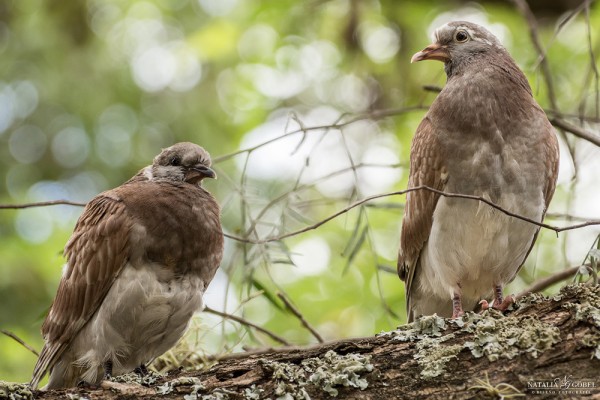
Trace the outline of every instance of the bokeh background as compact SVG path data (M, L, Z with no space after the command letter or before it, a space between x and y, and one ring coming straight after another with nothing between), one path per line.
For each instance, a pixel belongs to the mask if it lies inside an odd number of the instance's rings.
M0 204L18 204L60 199L85 202L102 191L120 184L150 162L160 149L179 141L195 141L211 152L220 179L204 184L221 202L225 232L255 242L305 228L368 196L406 188L410 142L417 125L436 94L424 85L441 87L446 80L440 62L409 63L411 55L429 44L433 29L450 20L465 19L485 25L499 37L528 76L537 100L550 114L599 135L597 55L600 51L600 8L592 1L531 2L555 91L555 105L549 100L547 78L541 73L539 53L532 44L528 23L512 1L286 0L92 0L70 1L2 0L0 6ZM404 287L394 272L404 196L393 196L366 203L321 226L286 239L257 244L227 239L224 263L205 296L208 307L239 316L298 345L318 341L276 294L282 293L325 340L370 335L405 323ZM41 347L40 325L55 293L64 261L61 253L82 207L60 206L0 210L0 328L13 333L37 350ZM557 226L600 217L600 153L598 147L567 132L561 135L561 164L559 184L547 221ZM198 356L281 345L262 333L208 312L198 316L186 341L157 365L172 366ZM600 231L596 225L559 234L544 229L521 274L507 290L517 292L535 280L583 262ZM0 333L0 380L27 381L36 359L32 352Z

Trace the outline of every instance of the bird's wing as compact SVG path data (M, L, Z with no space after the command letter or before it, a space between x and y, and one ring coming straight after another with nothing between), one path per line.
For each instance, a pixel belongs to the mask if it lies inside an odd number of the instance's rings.
M554 129L548 120L547 128L549 133L548 140L544 142L544 150L546 154L545 161L546 159L546 171L544 195L545 205L544 216L548 208L556 187L556 182L558 174L559 164L559 147L557 138Z
M42 332L46 342L34 369L31 386L36 388L41 379L51 368L77 334L91 318L98 308L123 267L127 263L129 244L129 234L134 222L128 216L124 204L110 191L99 195L89 202L79 219L72 235L65 248L67 263L54 301L42 327Z
M556 182L558 174L559 164L559 146L555 131L550 122L547 120L546 128L548 133L547 138L543 143L542 156L545 161L545 174L544 197L545 205L542 215L541 223L543 221L556 187ZM511 278L510 282L517 276L528 257L534 246L540 229L539 226L534 235L532 242L519 267Z
M434 211L440 195L424 189L411 192L407 194L402 225L398 263L398 273L401 279L405 281L407 314L410 323L412 319L411 312L411 288L420 254L429 237L432 225ZM420 186L427 186L442 191L447 178L447 170L442 161L441 149L432 125L426 116L417 129L411 145L410 168L408 187L412 188Z

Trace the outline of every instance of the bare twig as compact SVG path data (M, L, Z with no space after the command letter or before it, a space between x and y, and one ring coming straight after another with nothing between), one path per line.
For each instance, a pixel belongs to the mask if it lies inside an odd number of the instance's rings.
M413 191L423 190L427 190L445 197L452 198L461 198L481 201L486 204L509 216L516 218L540 227L559 233L565 231L572 230L595 225L600 225L600 220L590 220L577 224L560 227L540 222L513 212L507 210L491 201L479 196L455 193L444 192L427 186L418 186L409 189L393 192L375 195L360 200L354 203L330 216L316 223L301 229L278 236L255 240L245 237L241 237L225 233L224 236L228 238L242 243L261 244L282 240L317 228L357 207L376 199L386 197L406 194ZM21 208L34 207L39 204L43 206L54 202L41 202L39 203L30 203L22 205L0 205L0 209L13 208ZM84 203L78 203L68 202L59 200L65 204L84 206Z
M539 280L535 282L531 285L518 294L516 297L518 299L530 293L535 293L540 292L553 285L559 282L567 279L571 277L579 270L580 266L575 266L559 271L549 276Z
M274 340L286 346L290 346L290 344L287 340L280 336L245 319L234 315L218 311L209 307L205 307L204 312L220 316L226 319L230 319L231 320L250 327L268 336Z
M308 322L301 313L289 300L283 293L279 292L278 291L277 295L284 303L289 310L298 318L303 326L316 338L319 343L324 343L324 339L321 336Z
M87 204L86 203L74 202L66 200L54 200L52 201L36 202L30 203L7 205L0 205L0 209L23 209L28 208L39 207L59 205L84 206Z
M555 126L569 132L578 137L586 140L600 147L600 136L586 130L582 128L572 124L564 120L556 118L551 118L550 122Z
M512 0L513 3L521 13L526 20L529 27L529 30L532 42L539 56L539 62L541 69L548 91L548 98L553 109L558 109L557 105L552 77L548 63L539 36L536 19L529 6L525 0Z
M512 1L528 23L531 40L539 56L538 61L541 68L543 78L546 83L548 94L548 98L552 109L558 110L558 105L555 94L554 85L548 62L545 56L545 52L541 44L538 32L537 21L526 0L512 0ZM577 160L575 156L575 148L573 144L568 141L564 132L559 129L559 134L566 144L569 151L569 154L574 166L574 174L577 175Z
M245 236L249 236L251 232L255 231L256 225L259 221L274 205L283 200L288 198L290 195L307 189L313 187L316 183L312 183L308 184L296 184L293 189L285 192L274 198L265 206L260 211L253 222L247 230ZM353 166L334 171L315 180L320 182L354 170L358 168L370 167L393 168L405 167L403 164L387 164L365 163L360 163Z
M287 132L282 135L258 144L254 146L221 156L215 157L211 160L215 163L222 162L241 154L250 153L262 147L290 136L295 135L300 133L305 134L310 131L328 130L335 129L340 129L353 123L367 119L371 119L375 120L410 112L429 109L425 106L410 106L412 107L397 108L371 111L371 112L359 114L348 120L343 122L336 122L332 124L309 127L302 127L293 131Z
M546 218L560 219L568 221L575 221L584 222L590 220L592 220L592 218L587 218L579 216L569 214L561 213L546 213Z
M576 114L570 113L566 113L551 109L544 109L545 113L553 116L556 118L564 119L567 118L572 119L576 119L579 121L593 123L600 123L600 117L582 115L582 113Z
M16 341L24 347L35 355L39 357L39 353L32 347L26 343L15 334L9 331L2 329L0 329L0 333L1 333L11 338Z
M590 57L590 68L594 75L595 91L594 89L595 97L595 115L597 118L600 114L600 92L599 88L600 82L600 73L597 66L596 59L592 43L590 19L590 0L584 1L585 9L585 17L587 29L587 33L588 49Z
M421 190L427 190L445 197L452 198L461 198L480 201L488 205L509 216L519 219L537 226L551 230L557 233L589 226L600 225L600 220L592 220L583 222L578 224L561 227L554 226L534 220L530 218L514 213L480 196L444 192L427 186L418 186L409 189L393 192L375 195L360 200L316 223L301 229L280 236L267 238L260 240L253 240L229 235L228 237L234 240L247 243L259 244L282 240L312 230L316 229L328 222L363 204L379 198L406 194L410 192Z

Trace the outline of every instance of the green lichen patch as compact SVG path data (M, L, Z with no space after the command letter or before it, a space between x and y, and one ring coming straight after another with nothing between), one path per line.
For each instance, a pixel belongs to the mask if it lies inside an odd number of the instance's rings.
M516 301L517 307L521 308L541 303L547 300L547 298L544 294L540 293L528 293Z
M385 332L379 335L383 336L392 335L392 340L403 341L401 342L419 340L431 337L440 337L447 328L446 320L445 319L434 314L430 316L424 316L420 317L415 321L409 324L401 326L396 330L391 332Z
M581 321L589 323L600 330L600 308L596 307L592 305L588 304L567 303L563 306L568 309L572 312L573 316L577 321Z
M574 319L592 325L591 331L583 336L579 343L584 346L592 348L592 357L600 359L600 289L598 286L576 285L571 285L565 288L572 295L576 295L580 303L567 303L562 306L569 310Z
M559 294L561 298L575 297L583 304L588 304L596 308L600 308L600 285L573 284L562 287Z
M459 328L463 327L466 321L470 321L472 313L468 313L462 319L447 320L434 314L430 316L423 316L409 324L401 326L396 331L380 333L380 336L390 336L391 340L404 342L411 341L416 341L417 352L413 355L421 369L420 375L424 378L432 378L443 374L446 370L447 363L457 358L457 354L463 349L463 345L447 345L443 343L456 337L455 333L444 334L448 326L448 322Z
M238 393L222 388L213 390L210 394L202 395L200 398L198 394L194 397L190 397L194 394L187 395L189 396L184 396L184 400L229 400L231 395L238 396Z
M190 391L196 395L199 391L206 389L199 378L191 377L180 377L167 382L165 384L161 385L156 388L157 394L162 395L169 394L173 392L175 388L183 386L191 386L192 390Z
M424 379L436 377L445 372L447 363L452 360L456 359L458 354L463 348L462 344L450 345L442 345L443 341L448 340L454 337L454 333L443 337L445 340L429 338L426 338L417 343L417 352L414 357L417 361L420 367L422 368L420 374Z
M331 350L321 357L303 360L300 365L263 360L262 365L266 370L271 372L276 384L275 395L280 399L311 399L306 389L310 387L319 389L333 397L337 396L338 392L337 387L351 387L363 390L368 387L368 381L360 375L373 371L373 366L370 362L370 357L357 354L340 355Z
M244 389L243 394L245 399L250 400L259 400L263 397L262 396L261 394L265 391L263 389L259 388L254 384L250 387Z
M23 384L1 381L0 379L0 399L21 400L29 400L34 398L33 394L30 388L27 384Z
M600 332L594 331L583 336L580 341L581 345L588 347L593 348L592 357L600 360Z
M520 318L512 317L505 317L493 310L484 312L481 317L464 329L473 333L473 340L465 343L465 347L470 349L474 357L479 358L485 356L491 361L497 361L500 357L511 359L521 354L526 354L534 358L560 341L560 332L558 328L540 321L536 316L529 316Z
M77 393L66 393L65 396L66 399L71 400L89 400L91 399L87 396Z
M129 373L114 377L111 378L111 381L115 382L124 383L130 383L137 384L148 387L154 384L164 376L156 372L150 370L148 373L142 376L134 372Z

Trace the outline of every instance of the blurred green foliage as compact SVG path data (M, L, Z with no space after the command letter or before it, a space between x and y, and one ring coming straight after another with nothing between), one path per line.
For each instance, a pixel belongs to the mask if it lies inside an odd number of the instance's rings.
M220 180L206 184L223 205L223 221L226 232L254 240L284 234L321 220L362 197L406 188L408 155L411 137L425 110L398 113L386 118L368 118L339 129L308 130L231 158L221 157L301 128L332 125L342 117L368 114L374 110L430 104L436 94L422 90L425 84L442 86L445 79L440 63L409 64L410 56L428 44L434 28L452 19L467 19L486 25L497 34L529 76L537 100L548 108L547 92L525 22L509 3L495 2L352 0L311 1L205 0L112 0L62 1L3 0L0 11L0 205L60 199L85 202L101 191L120 184L153 159L160 149L181 140L199 143L213 155ZM303 344L316 341L274 295L283 291L325 339L370 335L405 322L403 286L394 272L403 197L389 197L345 214L321 227L279 242L257 245L228 241L222 270L208 290L207 305L235 313L285 337L290 343ZM41 348L40 324L54 296L63 262L61 251L82 208L60 206L0 211L0 329L9 330L34 347ZM597 6L590 10L588 26L583 9L564 25L565 15L539 12L541 37L546 46L561 112L594 115L598 106L590 64L588 34L591 26L593 48L598 55L600 14ZM598 230L590 229L562 235L558 241L551 232L544 231L522 274L511 287L513 291L566 265L582 261ZM265 336L203 313L195 342L208 354L273 344ZM582 185L575 178L573 165L564 151L560 185L551 211L593 217L592 200L598 196L597 179L584 171ZM0 380L27 381L35 362L34 355L8 337L0 334ZM570 139L579 164L590 164L597 149Z

